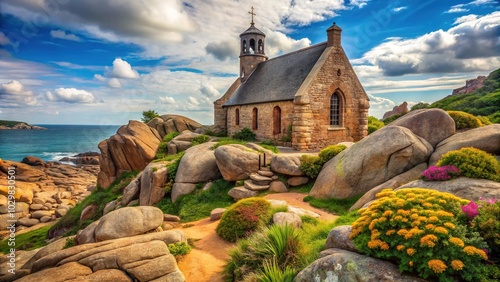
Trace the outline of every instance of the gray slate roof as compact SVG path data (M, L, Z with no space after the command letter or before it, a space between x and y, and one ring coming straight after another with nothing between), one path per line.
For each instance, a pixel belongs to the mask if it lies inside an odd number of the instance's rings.
M257 67L248 78L244 84L243 82L223 106L230 106L259 103L280 101L293 100L294 96L313 67L323 52L326 48L326 42L277 57L261 63Z

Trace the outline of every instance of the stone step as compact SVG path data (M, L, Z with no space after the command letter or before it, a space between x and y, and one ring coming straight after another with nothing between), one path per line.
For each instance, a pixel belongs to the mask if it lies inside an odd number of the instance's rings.
M249 190L243 186L239 186L233 188L228 191L228 195L232 197L233 199L238 200L251 197L257 196L258 192Z
M250 190L255 191L260 191L269 189L269 185L259 185L255 184L252 180L249 179L244 181L244 187Z
M272 178L260 175L261 174L256 173L252 173L250 176L250 178L253 182L254 184L259 185L268 185L272 182Z
M268 170L262 170L262 169L258 171L258 174L263 175L261 176L272 177L274 175L272 171Z

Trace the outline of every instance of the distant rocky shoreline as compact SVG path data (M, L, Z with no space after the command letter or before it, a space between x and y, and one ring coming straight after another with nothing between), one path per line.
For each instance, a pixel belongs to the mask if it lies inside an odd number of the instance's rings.
M42 127L38 126L30 125L26 123L22 122L16 124L15 125L10 127L5 125L0 125L0 130L47 130L47 128Z

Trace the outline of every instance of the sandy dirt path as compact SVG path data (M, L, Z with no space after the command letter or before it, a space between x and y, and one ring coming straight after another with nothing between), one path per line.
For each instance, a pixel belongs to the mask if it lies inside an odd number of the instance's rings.
M194 243L194 247L189 254L180 259L178 266L183 273L187 282L224 282L222 272L229 257L229 251L235 244L226 242L217 235L215 231L219 221L210 222L209 217L198 221L189 223L190 227L181 229L185 234L187 238L199 239ZM282 193L265 195L264 199L285 200L290 205L300 208L306 209L320 214L320 219L327 220L334 220L337 216L315 208L302 200L307 194L293 193Z

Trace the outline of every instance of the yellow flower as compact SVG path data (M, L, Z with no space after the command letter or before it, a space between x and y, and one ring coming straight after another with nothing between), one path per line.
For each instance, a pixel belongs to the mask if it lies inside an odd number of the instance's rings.
M449 240L449 242L453 243L455 245L460 247L464 247L464 243L460 238L454 237L450 237Z
M400 251L406 248L405 247L404 245L399 245L395 248L399 251Z
M378 222L383 222L387 221L387 218L385 217L380 217L378 220Z
M479 256L485 260L489 259L488 258L486 254L483 250L478 249L472 246L468 246L464 247L463 251L469 255L473 255L475 254Z
M391 210L386 210L383 214L382 216L387 217L391 216L393 213L393 211Z
M420 240L420 245L423 246L434 247L435 245L435 243L438 239L435 235L431 234L430 234L423 236Z
M428 202L424 202L421 204L425 207L432 207L432 204Z
M409 263L408 263L410 267L413 267L413 261L409 261Z
M394 195L394 191L393 193L392 189L385 189L375 195L377 196L375 197L379 198L386 197L390 197Z
M413 213L412 215L411 213L410 219L414 220L418 219L419 215L417 213Z
M448 230L443 227L439 226L434 229L434 230L436 233L445 234L445 235L448 234Z
M441 210L439 210L438 212L437 210L437 215L441 217L454 217L454 215L452 213Z
M439 218L436 216L430 216L429 219L430 222L435 222L439 221Z
M428 224L424 226L426 227L425 228L430 230L434 229L435 226L432 224Z
M396 220L400 221L404 218L402 216L398 215L394 217L394 220Z
M383 250L388 250L389 249L389 245L386 243L384 243L379 247Z
M400 207L404 206L404 205L406 201L402 199L398 199L395 204L396 206L400 206Z
M386 233L387 236L389 236L395 233L396 231L392 229L390 231L389 229Z
M413 256L415 253L415 249L413 248L408 248L406 251L409 256Z
M375 225L378 221L379 220L376 219L372 220L372 221L369 226L369 230L371 230L375 229Z
M446 200L440 199L437 201L441 204L445 204L448 202L444 201Z
M419 221L423 222L427 222L427 217L423 216L419 216L418 219Z
M453 269L458 270L456 271L462 270L463 266L464 268L464 263L462 261L458 260L452 260L451 265Z
M401 236L405 236L408 232L409 231L405 229L401 229L396 233Z
M370 249L377 248L379 245L380 247L381 240L377 239L375 240L370 240L367 244L367 245Z
M442 273L447 268L446 264L442 261L438 259L433 259L428 261L428 267L432 269L435 273Z
M415 221L413 221L411 225L414 227L416 227L420 226L421 222L417 220Z
M448 228L453 230L454 228L455 230L455 225L453 223L447 222L443 224L445 225L444 226L448 227Z
M372 230L371 236L371 240L374 240L378 238L381 234L378 230L374 229L375 230Z

